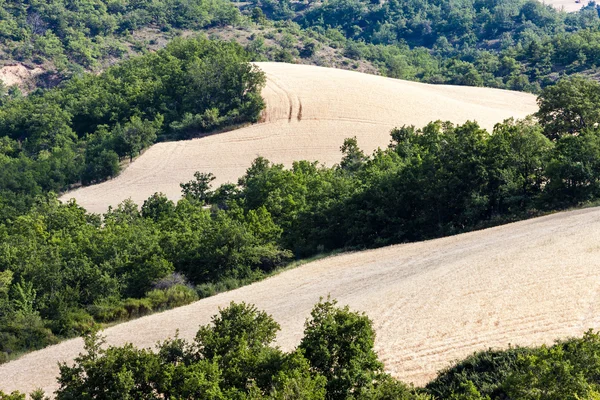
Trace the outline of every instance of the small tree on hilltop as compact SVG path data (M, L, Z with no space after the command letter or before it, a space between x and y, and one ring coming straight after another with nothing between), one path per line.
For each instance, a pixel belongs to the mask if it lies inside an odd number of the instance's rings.
M197 171L194 174L195 180L188 181L187 183L181 183L180 186L181 187L183 196L190 200L202 202L207 202L211 195L211 182L217 178L211 173L204 173Z

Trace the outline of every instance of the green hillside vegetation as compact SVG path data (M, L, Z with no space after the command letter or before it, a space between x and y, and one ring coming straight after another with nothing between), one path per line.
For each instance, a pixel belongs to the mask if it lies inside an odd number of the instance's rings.
M34 196L52 191L59 192L79 183L88 184L101 181L119 174L121 159L131 159L159 139L179 139L258 120L264 103L259 93L265 82L264 74L249 63L247 53L237 44L199 38L175 40L165 49L126 61L110 68L100 75L87 74L74 78L52 90L36 92L26 97L9 100L0 109L0 221L23 212L32 204Z
M244 45L255 61L300 62L380 73L391 77L435 83L497 87L538 93L543 87L553 84L562 76L581 72L596 77L600 58L599 11L593 2L576 13L563 13L534 0L403 1L330 0L322 2L303 2L260 0L238 3L221 0L183 2L179 0L155 2L110 1L88 0L75 3L62 1L54 2L0 3L0 54L5 61L42 65L48 72L37 79L39 87L49 87L66 78L80 75L83 70L100 70L120 59L163 47L173 37L203 30L215 38L235 41Z
M352 60L343 56L343 47L339 43L315 32L302 30L296 23L277 22L242 14L232 2L226 0L112 1L52 1L9 2L2 0L0 4L0 67L18 62L30 67L41 66L45 72L35 77L34 82L25 82L20 86L27 89L52 87L66 79L79 76L85 71L100 71L121 60L162 48L173 38L198 32L205 32L215 39L234 40L246 46L253 54L253 60L265 60L295 62L303 59L307 62L333 66L348 67ZM368 66L363 68L376 73L375 67ZM5 91L0 83L0 95Z
M464 400L493 400L508 399L537 400L600 399L600 385L597 372L600 367L600 335L589 330L581 339L569 339L550 346L485 351L474 354L442 372L424 388L415 388L398 381L386 374L373 349L375 334L368 316L338 306L334 300L326 299L317 304L305 324L304 336L296 350L286 353L272 345L280 326L272 317L251 305L232 303L213 317L211 324L200 327L192 343L177 337L158 344L156 349L138 349L131 345L103 348L103 338L93 332L85 337L85 352L78 357L73 365L61 364L58 380L60 387L56 393L56 399L200 399L345 400L428 400L441 399ZM18 393L6 394L0 393L0 400L24 400L26 396ZM32 392L32 399L45 399L44 392Z
M348 40L345 44L345 54L351 58L369 60L379 67L384 74L392 77L413 79L436 83L496 87L537 92L543 87L553 83L564 74L581 73L596 74L599 61L600 38L598 31L600 22L596 5L592 2L577 13L560 12L535 0L469 0L460 2L436 0L387 1L343 0L327 0L323 2L305 2L253 0L252 5L259 8L270 18L283 20L291 18L304 28L333 37L338 34Z
M540 125L531 119L498 123L492 135L472 122L457 126L437 121L419 129L407 126L392 130L390 147L366 157L352 138L342 145L343 158L340 164L330 168L306 161L296 162L290 170L258 157L237 184L227 184L211 190L212 174L199 171L191 181L181 184L184 198L175 204L159 193L149 198L140 209L129 200L102 216L88 214L74 203L61 204L51 195L33 198L31 210L5 219L0 228L0 353L5 361L16 355L92 329L96 324L123 320L186 303L258 279L294 259L342 249L359 249L450 235L598 200L600 193L600 133L597 110L592 99L600 95L600 84L576 76L546 90L540 100Z
M72 1L34 1L20 2L1 0L0 5L0 38L1 58L40 64L51 63L59 72L70 73L99 66L111 59L119 59L135 49L136 44L132 33L148 27L158 28L166 32L175 29L186 29L197 30L209 27L236 23L240 18L239 10L228 0L192 1L171 0L159 1L133 1L127 0L105 1L96 0Z
M221 290L258 280L297 259L345 249L360 249L445 236L598 201L600 194L600 85L594 80L600 60L599 10L593 3L576 14L561 13L532 0L392 1L331 0L323 2L255 1L236 5L224 0L0 2L0 55L5 61L41 64L50 72L39 80L39 88L25 97L15 88L0 87L0 363L68 337L94 332L99 326L186 304ZM373 334L368 318L326 302L316 307L299 351L287 355L271 345L278 324L249 305L233 305L214 319L214 326L202 327L193 345L177 339L162 344L157 354L129 346L100 351L97 336L88 336L88 351L73 368L62 367L60 399L87 398L99 381L113 390L108 398L260 398L469 399L598 399L598 336L594 333L549 347L483 352L444 372L421 392L386 377L372 350ZM157 192L140 208L128 200L102 216L87 213L75 203L61 204L54 193L115 177L126 162L157 141L184 139L258 121L264 103L260 95L265 75L249 62L253 60L298 61L380 72L389 76L436 83L499 87L540 93L538 120L506 121L488 133L472 121L458 126L436 120L424 127L405 126L392 130L390 147L366 156L352 137L342 144L343 161L331 168L300 160L289 169L258 157L238 183L212 188L210 171L199 171L182 185L183 199L175 203ZM197 37L176 39L160 50L167 38L202 29L223 41ZM116 60L147 52L112 66Z

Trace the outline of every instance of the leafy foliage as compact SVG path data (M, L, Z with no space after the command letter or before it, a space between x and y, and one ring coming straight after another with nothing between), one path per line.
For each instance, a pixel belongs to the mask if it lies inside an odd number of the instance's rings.
M464 399L536 399L540 400L598 398L600 388L597 378L598 361L600 338L597 333L589 331L580 339L572 339L558 342L553 346L544 346L537 348L512 348L504 351L490 350L485 352L477 353L440 374L436 379L427 385L426 391L439 398Z
M256 278L288 258L289 254L275 243L280 232L274 227L268 213L263 209L246 214L204 209L201 203L193 203L183 200L166 211L156 207L151 214L146 206L141 214L133 203L125 202L104 215L103 224L97 215L90 215L73 203L63 205L54 199L38 205L27 214L0 226L0 338L0 349L3 359L22 351L41 347L55 342L58 337L66 337L88 331L98 322L107 322L135 317L154 311L186 304L199 298L196 292L182 277L169 284L164 282L175 271L186 274L192 285L234 278ZM161 204L169 204L158 195L153 198Z
M354 139L347 139L342 146L343 157L340 165L328 168L304 161L295 162L290 170L258 157L236 185L226 184L212 191L212 174L197 172L194 180L182 185L184 196L177 204L160 194L152 195L140 209L129 200L102 216L90 215L73 203L61 205L53 198L35 200L27 213L5 221L0 228L0 330L3 358L52 343L58 339L86 332L99 323L131 318L192 301L199 297L259 279L293 258L348 248L364 248L449 235L591 201L600 197L600 130L593 126L573 135L566 127L551 139L543 135L547 127L529 119L519 121L509 120L497 125L492 136L472 121L459 126L435 121L420 129L408 126L392 130L390 147L366 157ZM329 392L340 395L364 386L371 378L360 375L360 362L354 371L338 372L321 372L329 379ZM338 318L326 302L319 316L325 325ZM306 357L329 354L322 349L317 351L306 343ZM375 361L366 353L357 357L367 364ZM344 349L331 352L330 357L346 357ZM367 322L358 318L347 327L358 326ZM133 123L145 124L141 118Z
M545 89L539 100L539 110L536 115L544 126L544 133L551 138L556 138L561 135L575 135L594 127L600 122L600 114L596 106L600 100L600 83L577 76L562 80L555 85Z
M327 380L327 399L346 399L352 395L367 391L371 388L378 375L382 373L382 364L377 360L377 356L373 350L375 335L368 317L350 311L348 307L341 309L336 307L336 301L328 300L317 304L311 314L312 319L305 324L305 335L299 347L304 353L314 370L323 375Z
M346 56L355 60L367 60L375 65L386 75L398 78L464 85L498 87L537 92L542 88L555 83L558 77L579 72L594 73L598 66L597 58L599 43L598 29L600 22L596 3L592 2L577 13L564 13L533 0L472 0L457 2L442 0L377 1L357 0L330 0L322 2L302 2L253 0L252 5L259 8L270 18L278 20L292 19L304 28L330 38L338 37L338 42L344 47ZM318 39L324 44L328 40Z
M276 400L291 399L314 400L340 397L337 384L329 385L328 378L321 373L321 368L313 363L313 359L305 357L301 349L286 354L271 345L280 326L271 317L250 305L232 303L213 318L212 324L200 327L193 345L177 337L159 344L156 352L131 346L103 348L101 339L95 333L86 337L86 353L79 356L73 366L61 364L57 399L127 398L144 399L269 399ZM317 319L307 323L305 338L308 342L328 340L329 330L344 331L351 325L353 333L339 338L337 344L348 350L353 348L352 340L358 340L372 363L361 363L359 353L350 358L340 357L334 361L337 372L349 370L369 375L371 367L380 368L372 349L373 330L368 318L335 306L333 301L316 305L313 315ZM358 392L358 386L346 387L347 395L341 398L381 399L392 398L409 400L426 398L414 394L410 388L394 382L392 378L379 372L380 382L370 382ZM339 317L326 323L319 316L323 310ZM314 330L318 325L324 329Z
M130 160L159 139L176 139L227 126L256 121L264 104L259 92L264 84L264 74L249 63L246 53L240 46L230 43L211 41L200 38L173 41L166 49L127 61L111 68L99 75L88 74L71 80L61 87L9 102L0 108L0 200L3 206L0 212L0 220L13 217L32 206L34 196L50 191L60 192L77 183L91 184L116 176L120 170L120 161L126 157ZM182 131L178 126L190 116L201 116L207 113L218 116L209 126L194 126Z
M167 31L171 29L197 29L234 23L240 19L240 14L233 4L224 0L203 1L199 0L188 1L172 0L157 2L128 0L115 2L92 0L73 2L63 0L50 2L39 1L25 2L16 2L1 0L0 5L0 48L14 59L22 61L33 61L37 63L51 62L60 70L77 70L77 66L94 67L99 63L114 57L121 57L127 54L127 40L131 32L150 27L159 27Z
M396 380L381 371L382 367L373 350L374 335L370 320L364 315L336 306L335 299L318 302L311 314L312 318L306 322L304 336L298 349L290 353L285 353L271 345L280 326L270 316L245 303L232 303L213 317L212 324L201 326L193 344L177 337L158 344L156 350L138 349L129 344L122 347L104 347L102 338L93 332L85 337L85 352L76 358L73 365L61 364L57 399L93 399L124 398L147 399L295 399L430 400L434 399L471 400L530 399L542 400L598 398L600 387L597 377L600 357L600 335L589 330L583 337L560 341L552 346L483 351L474 354L443 371L424 388L415 389ZM7 395L0 393L0 398L14 400L25 398L17 392ZM43 399L45 394L37 390L31 397Z

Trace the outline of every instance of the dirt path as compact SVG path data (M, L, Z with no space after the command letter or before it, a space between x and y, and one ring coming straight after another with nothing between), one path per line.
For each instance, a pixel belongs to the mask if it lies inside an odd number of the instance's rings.
M330 166L340 161L341 155L339 149L345 138L356 136L361 147L369 153L379 147L386 147L390 140L389 132L393 127L412 124L420 127L433 120L439 119L462 123L468 120L476 120L490 130L494 124L512 116L523 117L538 110L534 95L495 89L441 85L429 85L348 71L313 66L276 63L257 63L267 74L267 84L263 92L266 101L265 122L248 127L195 140L157 144L149 149L123 172L119 177L101 184L75 190L62 196L62 200L73 198L91 212L104 213L109 205L115 205L129 197L139 204L156 192L162 192L175 201L181 194L179 183L191 180L195 171L212 172L217 178L215 185L227 182L236 182L257 156L263 156L272 161L290 166L294 160L317 160Z
M306 318L319 297L330 294L341 303L366 312L373 320L377 334L376 348L388 371L398 378L418 384L426 383L440 369L476 350L492 347L505 347L509 344L527 345L550 343L556 339L580 334L590 328L600 328L600 208L562 213L453 237L331 257L282 273L267 280L176 309L115 326L104 331L110 344L133 343L138 346L150 346L174 334L178 328L182 337L192 338L200 324L206 324L217 310L231 301L247 301L269 312L283 326L277 343L288 351L298 344ZM5 391L18 390L29 392L39 386L50 392L56 389L57 362L72 360L82 349L82 342L78 338L28 355L0 367L0 388Z

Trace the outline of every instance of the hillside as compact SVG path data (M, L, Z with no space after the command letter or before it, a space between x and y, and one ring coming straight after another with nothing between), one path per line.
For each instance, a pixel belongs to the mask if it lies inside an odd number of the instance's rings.
M285 272L259 283L203 300L184 307L114 326L105 331L110 345L131 342L138 346L151 346L179 330L182 337L192 338L200 324L207 324L211 316L232 300L252 303L272 314L282 327L278 342L285 350L297 345L310 310L319 297L329 294L355 309L365 311L373 319L377 335L376 348L387 370L398 378L423 385L440 369L474 351L494 347L548 343L556 339L580 334L589 328L600 328L598 298L600 255L600 208L561 213L476 232L435 240L331 257ZM0 366L0 386L5 390L30 391L39 386L48 391L56 390L57 361L72 360L82 349L82 340L74 339L24 356L20 359Z
M582 8L589 2L585 1L581 1L577 2L576 0L552 0L548 1L541 1L545 5L549 5L555 8L555 9L571 13L579 11Z
M312 66L277 63L257 63L267 73L267 85L262 92L267 104L262 123L232 131L187 141L161 143L153 146L135 161L119 177L100 184L83 188L64 194L62 200L73 198L88 211L100 213L129 197L139 204L156 192L163 192L172 200L180 197L179 183L190 180L195 171L212 172L217 178L215 185L226 182L236 182L257 156L263 156L274 162L288 165L297 160L317 160L329 165L339 162L341 155L339 150L344 138L356 136L360 147L369 153L378 147L386 147L390 140L389 133L394 126L411 125L422 126L433 120L448 120L458 124L473 119L489 130L498 122L510 117L523 117L538 110L534 95L495 89L422 84L348 71Z

